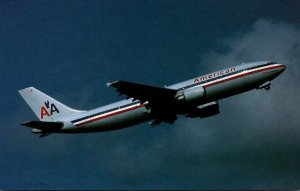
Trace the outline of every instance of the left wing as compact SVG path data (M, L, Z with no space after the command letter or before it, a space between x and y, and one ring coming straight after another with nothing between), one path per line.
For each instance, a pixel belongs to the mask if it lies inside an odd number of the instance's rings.
M120 94L118 95L125 95L129 98L131 97L134 99L139 100L143 102L149 101L150 103L153 102L160 103L165 101L168 102L173 101L175 96L177 92L177 90L152 86L141 84L123 81L118 81L111 83L107 83L107 86L110 86L116 88L116 89Z
M176 114L173 103L175 99L176 93L177 95L177 90L146 85L135 83L123 81L117 81L112 83L108 83L107 85L115 88L120 94L118 95L126 95L128 99L131 97L135 100L139 100L142 102L148 101L149 103L148 109L155 119L150 124L151 126L155 126L162 122L173 123L177 119Z

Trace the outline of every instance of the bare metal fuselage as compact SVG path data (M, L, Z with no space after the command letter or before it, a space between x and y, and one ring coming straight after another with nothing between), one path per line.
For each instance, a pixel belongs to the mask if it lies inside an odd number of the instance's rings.
M173 89L180 91L184 91L186 89L200 86L205 89L205 97L202 99L188 104L190 105L197 105L221 99L241 93L257 88L261 85L274 79L285 69L284 65L274 63L267 65L265 64L269 62L256 62L238 66L221 71L196 78L166 87L166 88ZM130 100L125 100L103 107L86 112L70 116L61 120L65 122L65 126L58 132L65 133L75 133L96 132L112 130L124 128L154 119L150 114L148 106L148 102L143 103L129 99ZM185 109L182 110L178 109L178 114L185 114ZM183 103L182 105L183 109L185 107Z

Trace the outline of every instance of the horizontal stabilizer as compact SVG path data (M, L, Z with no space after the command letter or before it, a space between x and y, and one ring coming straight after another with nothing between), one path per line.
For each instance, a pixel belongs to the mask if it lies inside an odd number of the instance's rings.
M41 130L45 132L53 132L58 130L62 128L64 124L61 122L51 122L35 121L28 121L30 122L26 122L22 124L21 125L36 129Z

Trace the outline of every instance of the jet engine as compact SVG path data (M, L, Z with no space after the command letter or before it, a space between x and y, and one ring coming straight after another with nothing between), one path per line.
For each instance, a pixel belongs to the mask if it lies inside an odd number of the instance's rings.
M184 90L178 94L177 99L181 101L182 100L187 101L185 102L190 102L197 101L205 97L205 89L203 87L199 86L195 87Z
M211 102L198 106L187 115L187 117L195 118L196 117L204 118L212 116L220 113L219 108L218 102L216 101L212 101L214 102Z

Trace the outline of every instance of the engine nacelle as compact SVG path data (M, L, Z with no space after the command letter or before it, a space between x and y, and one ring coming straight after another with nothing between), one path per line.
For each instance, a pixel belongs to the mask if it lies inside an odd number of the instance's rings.
M207 103L196 107L192 112L187 115L187 117L195 118L196 117L204 118L212 116L220 113L219 108L218 102L216 101L212 101L214 102Z
M205 97L205 89L203 87L199 86L195 87L192 88L188 89L187 89L181 92L177 98L177 99L181 101L182 100L189 102L197 101L200 100Z

